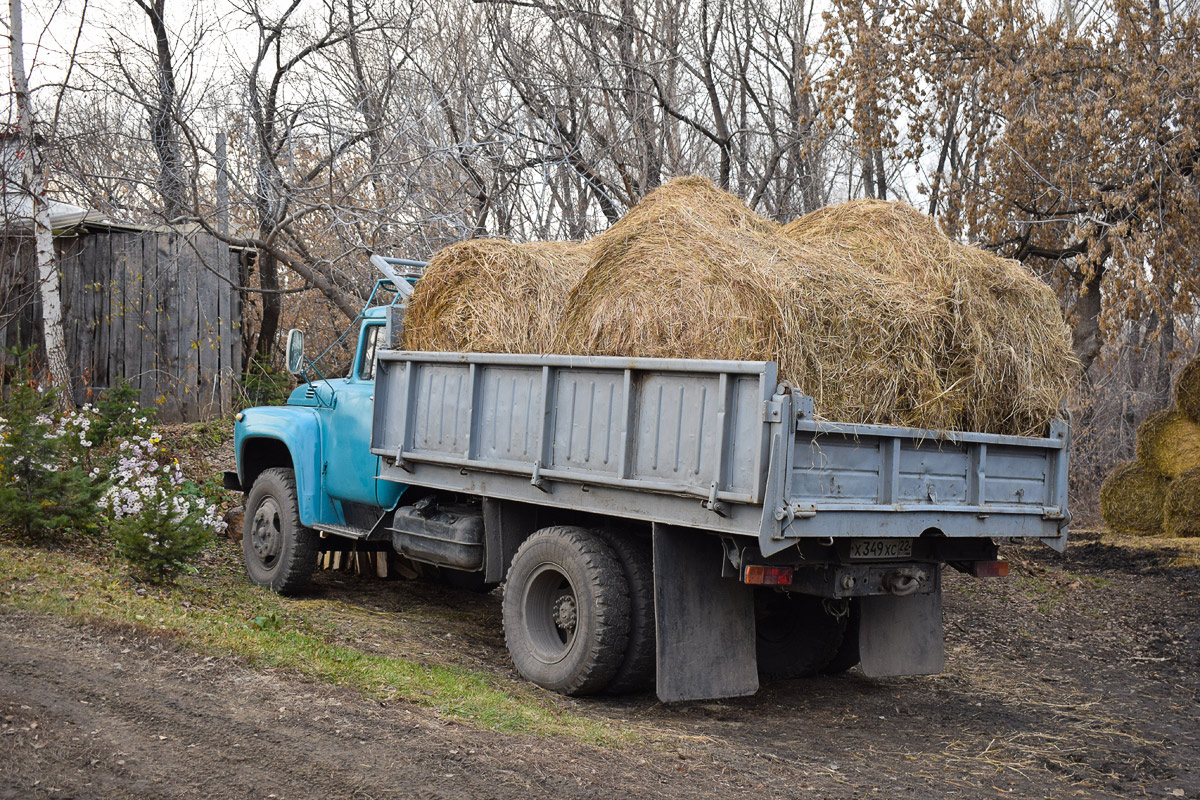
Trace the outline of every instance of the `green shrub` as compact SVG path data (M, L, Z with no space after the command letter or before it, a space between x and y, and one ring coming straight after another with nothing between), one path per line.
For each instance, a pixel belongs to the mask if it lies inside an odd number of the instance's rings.
M264 362L252 360L242 378L242 385L249 406L269 405L279 405L284 403L296 385L295 380L289 373L275 369Z
M95 448L103 448L110 442L124 440L143 431L147 423L153 422L155 410L141 408L138 401L139 393L126 379L122 378L113 385L101 392L94 406L85 406L84 410L94 411L95 419L90 430L89 440Z
M159 444L160 435L147 429L146 435L135 434L120 442L118 449L119 457L110 486L101 500L101 506L114 539L118 553L130 566L132 575L137 579L155 583L169 582L188 567L188 562L212 540L212 532L225 528L217 505L208 501L195 483L184 478L178 460L168 459Z
M89 533L96 530L96 502L103 488L99 481L99 469L89 472L91 443L90 433L93 417L89 411L59 413L57 390L40 387L27 375L12 385L0 409L0 526L31 541L48 542L65 540L71 532Z

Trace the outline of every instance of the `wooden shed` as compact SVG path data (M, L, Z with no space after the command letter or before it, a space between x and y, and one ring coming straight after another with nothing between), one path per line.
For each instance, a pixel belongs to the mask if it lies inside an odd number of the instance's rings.
M65 332L77 403L89 401L100 391L126 377L139 392L142 405L157 408L161 421L197 421L231 413L238 401L242 366L241 299L238 287L240 253L200 229L156 228L116 223L89 212L77 225L55 233L55 249L61 274ZM16 285L0 288L0 342L7 347L28 347L40 341L40 312L32 238L9 232L0 248L4 271Z

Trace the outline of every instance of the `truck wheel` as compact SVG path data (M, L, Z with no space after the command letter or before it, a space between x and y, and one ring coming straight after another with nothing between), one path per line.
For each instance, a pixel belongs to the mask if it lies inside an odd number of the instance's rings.
M626 652L629 627L629 596L624 572L610 546L594 532L574 527L549 527L532 534L516 552L509 569L503 597L503 619L507 647L520 675L544 688L569 695L587 695L604 689L620 667Z
M766 589L757 589L755 596L756 645L759 676L765 679L788 679L812 676L819 673L834 657L842 641L847 619L827 613L821 598Z
M318 537L315 531L302 525L299 516L296 486L293 471L285 468L271 468L263 471L257 478L247 496L242 542L246 569L251 581L283 595L296 593L307 584L315 567Z
M860 660L859 643L860 605L858 597L849 599L848 614L841 644L832 660L821 670L822 674L833 675L844 673L858 664Z
M653 557L650 540L632 534L615 531L603 531L602 534L616 555L623 569L629 591L630 609L630 623L628 644L625 657L605 691L612 694L632 693L649 688L654 682L656 663L656 627L654 603Z

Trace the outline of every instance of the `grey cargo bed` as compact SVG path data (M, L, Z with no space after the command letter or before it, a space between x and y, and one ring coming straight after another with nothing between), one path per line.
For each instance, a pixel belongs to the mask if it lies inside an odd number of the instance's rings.
M676 359L436 353L386 350L379 353L371 450L383 458L380 478L403 483L752 537L767 556L805 537L914 537L933 529L948 537L1035 537L1059 549L1065 545L1068 425L1056 419L1045 439L815 421L812 399L777 383L775 363Z

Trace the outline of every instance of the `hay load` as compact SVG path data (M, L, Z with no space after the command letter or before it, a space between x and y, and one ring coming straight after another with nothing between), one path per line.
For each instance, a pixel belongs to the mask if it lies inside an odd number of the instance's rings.
M548 353L565 297L589 264L590 247L587 243L561 242L519 244L495 239L475 239L454 244L438 252L429 263L405 314L403 347L414 350L515 353Z
M930 218L903 204L861 201L810 214L784 227L762 217L706 179L674 179L648 195L611 228L587 243L521 244L477 239L448 247L434 257L408 309L404 345L411 349L762 360L778 361L780 377L816 399L818 413L831 420L1041 436L1073 380L1076 366L1063 319L1052 292L1020 265L950 241Z
M1030 434L1043 433L1047 421L1058 414L1059 406L1076 377L1078 366L1058 302L1051 288L1018 262L951 241L932 218L903 203L861 199L812 212L786 225L782 234L797 242L835 248L865 272L899 278L934 301L942 337L939 365L950 394L946 402L959 410L957 428Z
M594 241L592 265L569 295L556 340L556 350L577 354L779 361L779 375L815 397L820 413L831 419L951 428L956 419L938 372L939 334L931 319L934 308L923 296L892 276L865 273L838 252L814 245L803 245L779 235L779 226L755 214L739 199L717 189L707 179L676 179L657 189Z
M1164 521L1164 500L1168 487L1168 480L1153 469L1138 461L1121 463L1111 471L1101 487L1100 496L1100 508L1102 517L1109 528L1117 532L1147 535L1158 535L1162 532Z
M1158 412L1147 417L1137 430L1136 448L1139 461L1166 478L1176 478L1194 467L1200 466L1200 426L1190 421L1177 407Z
M1200 465L1184 472L1172 482L1166 496L1164 507L1164 531L1169 537L1200 537Z

